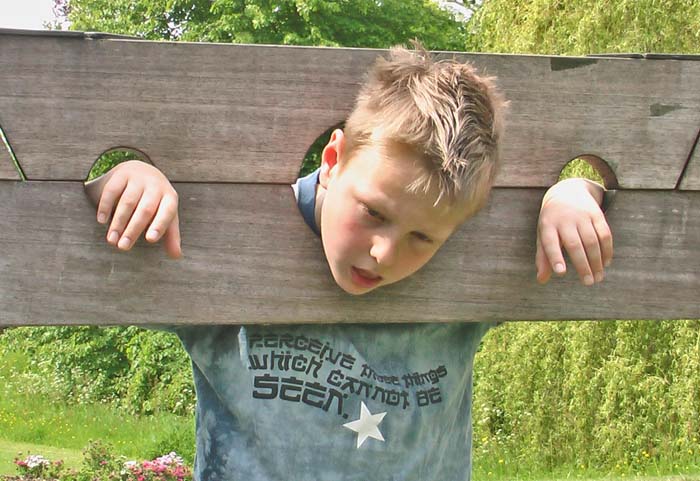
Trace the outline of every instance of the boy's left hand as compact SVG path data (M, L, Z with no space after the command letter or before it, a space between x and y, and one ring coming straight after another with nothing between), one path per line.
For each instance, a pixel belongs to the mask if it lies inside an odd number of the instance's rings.
M538 224L536 263L538 282L543 284L548 282L553 271L559 275L565 275L566 269L562 248L566 250L583 284L591 285L604 279L604 268L612 262L613 248L612 235L605 217L600 207L604 192L601 186L583 179L567 179L556 184L547 191L542 203Z

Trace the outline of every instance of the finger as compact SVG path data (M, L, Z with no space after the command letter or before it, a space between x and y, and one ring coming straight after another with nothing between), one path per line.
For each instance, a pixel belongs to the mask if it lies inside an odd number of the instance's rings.
M613 237L610 228L604 215L600 215L594 219L593 225L598 237L601 249L602 260L604 267L610 266L613 256Z
M97 219L98 223L102 224L106 223L113 211L117 202L122 195L127 184L127 176L113 175L104 187L103 191L98 204L97 215Z
M545 253L538 234L537 242L536 259L537 281L542 284L544 284L548 282L551 276L552 270Z
M127 250L132 247L141 234L152 221L159 207L161 201L159 192L150 191L145 191L141 197L136 208L132 214L127 226L118 242L118 247L123 250Z
M593 275L589 265L584 246L581 240L580 235L576 226L570 226L561 232L562 243L578 273L582 283L586 285L591 285L594 281Z
M542 247L544 251L551 270L558 275L564 275L566 272L566 264L563 255L559 235L556 228L552 227L547 227L542 229L540 235Z
M601 250L597 234L591 222L584 222L578 226L579 235L584 246L588 266L592 272L595 282L600 282L603 280L604 274L603 264L601 256ZM582 272L577 265L577 271Z
M157 242L164 234L168 229L170 225L173 221L177 212L177 201L175 196L170 195L166 195L161 199L156 213L150 225L146 234L146 240L150 242Z
M164 242L167 255L174 259L182 257L181 242L179 227L179 217L176 210L175 218L166 231L164 237Z
M119 199L108 231L107 239L109 243L116 246L120 238L140 200L143 193L143 188L132 183L126 186L126 188Z

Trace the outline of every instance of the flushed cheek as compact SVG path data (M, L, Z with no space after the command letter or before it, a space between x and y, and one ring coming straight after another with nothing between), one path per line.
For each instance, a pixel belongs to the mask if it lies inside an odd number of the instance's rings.
M338 216L326 225L327 229L323 237L323 244L327 259L335 275L346 275L346 270L350 268L350 264L356 261L360 247L357 244L358 235L361 230L359 225L355 222L348 220L342 216Z
M355 252L366 250L369 254L369 247L365 247L366 232L364 227L358 222L352 219L348 219L338 223L337 230L336 241L338 250L344 254L353 254L364 253L362 252Z

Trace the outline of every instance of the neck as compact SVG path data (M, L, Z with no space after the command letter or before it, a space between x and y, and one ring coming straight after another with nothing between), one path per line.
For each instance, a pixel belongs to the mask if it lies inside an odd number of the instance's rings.
M322 186L320 184L316 184L316 188L314 212L314 218L319 231L321 230L321 215L323 202L325 198L326 189Z

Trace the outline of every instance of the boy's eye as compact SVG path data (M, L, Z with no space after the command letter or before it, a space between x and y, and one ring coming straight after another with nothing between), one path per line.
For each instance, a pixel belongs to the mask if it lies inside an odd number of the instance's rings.
M413 232L414 237L423 242L431 243L433 242L431 238L424 234L420 232Z
M363 206L366 213L368 215L379 220L383 220L384 219L382 215L377 211L368 207L369 206Z

